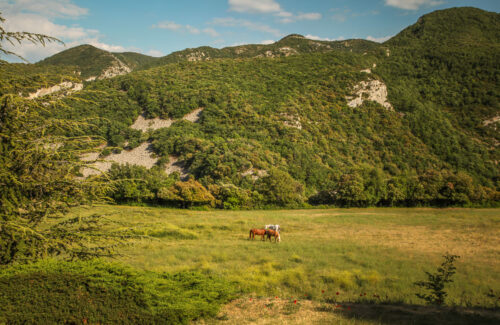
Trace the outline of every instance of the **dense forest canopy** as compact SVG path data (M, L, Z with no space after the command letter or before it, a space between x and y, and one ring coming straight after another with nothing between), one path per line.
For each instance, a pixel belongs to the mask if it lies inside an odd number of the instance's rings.
M85 122L85 134L105 138L108 146L100 149L102 157L148 143L158 159L157 166L150 169L133 165L114 166L105 176L119 183L110 194L118 202L148 202L182 206L207 205L228 209L273 206L300 206L305 203L350 206L385 205L449 205L490 204L499 200L499 150L500 136L495 118L500 115L500 68L500 15L472 8L454 8L425 15L414 24L383 44L360 40L329 42L313 41L294 34L270 45L245 45L220 50L206 47L176 52L162 58L154 58L132 53L111 53L85 45L62 52L35 65L1 64L0 94L18 93L25 96L37 88L65 81L84 82L84 89L60 100L65 104L44 112L45 118L55 118ZM141 114L146 118L172 119L171 126L145 132L130 127ZM374 85L387 85L389 107L372 99L367 95ZM86 82L86 77L99 75L113 65L123 70L115 78ZM166 174L165 167L173 158L180 162L188 175L184 183L178 173ZM361 106L353 107L348 102L363 85L367 85ZM195 122L183 120L183 116L201 108L200 119ZM60 95L54 94L36 99L42 104ZM75 136L70 129L64 136Z

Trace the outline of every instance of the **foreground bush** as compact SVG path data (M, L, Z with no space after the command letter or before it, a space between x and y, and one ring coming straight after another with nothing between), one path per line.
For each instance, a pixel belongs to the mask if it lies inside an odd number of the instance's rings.
M137 324L171 324L186 323L193 319L214 316L218 311L219 307L233 296L233 289L223 280L196 272L186 271L170 274L145 273L117 264L113 264L100 260L80 262L64 262L48 260L26 265L18 265L0 270L0 323L37 323L41 324L60 323L114 323Z

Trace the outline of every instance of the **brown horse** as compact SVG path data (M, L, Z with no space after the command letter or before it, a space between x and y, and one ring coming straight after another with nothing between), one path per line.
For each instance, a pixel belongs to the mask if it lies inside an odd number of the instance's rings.
M264 229L252 229L250 230L249 239L255 239L255 235L259 235L261 236L261 240L265 240L264 237L266 234L266 230Z
M271 237L274 237L276 243L281 241L280 234L278 231L270 229L268 229L266 230L267 240L268 238L270 242L271 241Z

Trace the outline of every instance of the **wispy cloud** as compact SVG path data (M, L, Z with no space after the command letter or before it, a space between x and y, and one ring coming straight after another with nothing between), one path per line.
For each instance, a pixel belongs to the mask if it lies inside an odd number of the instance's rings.
M276 1L272 0L229 0L229 10L242 13L273 13L282 11L281 7Z
M35 13L50 18L56 17L69 18L76 18L88 13L88 9L73 4L71 0L19 0L15 1L7 0L0 0L0 8L2 8L2 12L8 12L12 14L18 14L22 12L27 13Z
M342 36L337 37L339 38L326 38L313 35L309 34L308 34L303 37L314 40L327 41L334 41L343 40L346 39Z
M148 51L147 54L154 57L159 57L163 56L163 53L161 51L152 49L153 50Z
M173 31L181 29L183 26L174 22L168 21L163 21L153 25L152 27L162 29L175 30Z
M176 23L172 21L163 21L156 24L152 25L152 28L163 29L165 29L173 31L178 31L185 32L196 35L199 34L206 34L213 37L217 37L220 35L219 34L215 29L211 28L206 28L202 29L189 25L183 25Z
M421 7L425 6L427 7L436 6L444 3L444 1L440 0L385 0L385 4L388 6L396 7L396 8L408 10L417 10Z
M0 7L3 15L6 20L3 26L7 31L24 31L44 34L58 38L65 42L65 45L57 43L48 43L44 46L27 42L14 46L7 43L2 44L5 48L18 54L30 61L34 62L69 48L82 44L89 44L108 51L120 52L133 49L124 47L120 45L106 43L101 41L103 35L97 30L84 28L77 25L70 26L54 23L55 18L76 19L87 14L89 10L74 4L69 0L20 0L16 1L0 0ZM6 58L16 60L10 56Z
M238 19L231 17L227 17L225 18L216 18L212 20L211 24L219 26L230 27L243 27L249 30L258 31L267 33L272 34L279 37L283 35L280 31L269 26L265 24L254 22L248 20L242 19Z
M307 20L318 20L322 18L322 14L313 12L309 13L302 13L294 14L290 12L283 9L279 3L274 0L228 0L229 10L241 13L264 14L272 14L275 16L280 17L279 22L284 23L291 23L296 21Z
M394 36L392 35L388 35L390 36L378 37L367 36L366 39L372 41L380 43L382 43L386 41L392 37Z
M272 44L276 42L273 40L264 40L260 42L262 43L260 44L267 45Z
M300 13L296 15L293 14L288 12L281 12L277 14L275 15L279 17L284 17L279 20L282 23L291 23L296 21L311 20L320 20L323 16L319 13Z

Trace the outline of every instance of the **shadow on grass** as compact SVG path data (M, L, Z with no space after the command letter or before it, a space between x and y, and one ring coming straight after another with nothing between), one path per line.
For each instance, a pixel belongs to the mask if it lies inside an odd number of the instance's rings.
M476 325L485 324L500 324L500 309L489 309L450 307L441 307L413 305L359 304L345 304L340 308L336 308L331 305L324 305L317 310L325 311L329 311L340 314L346 318L358 320L373 321L388 325L411 324L420 325L427 324L432 325L436 324L445 325L451 325L472 324Z

